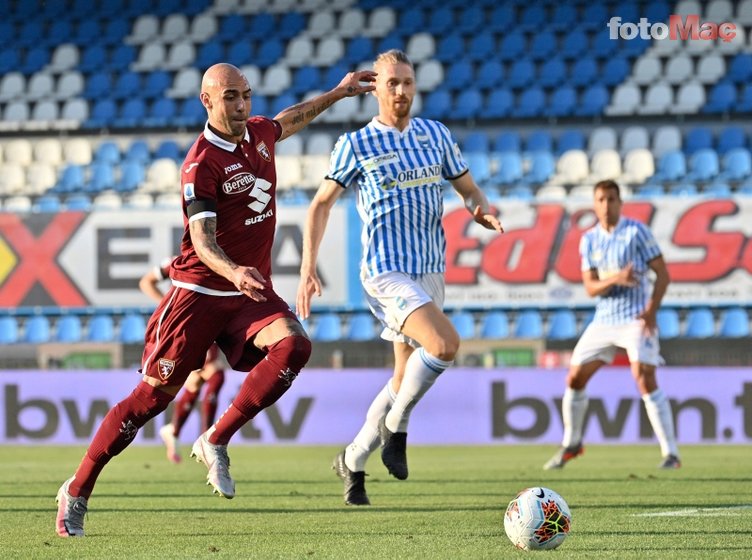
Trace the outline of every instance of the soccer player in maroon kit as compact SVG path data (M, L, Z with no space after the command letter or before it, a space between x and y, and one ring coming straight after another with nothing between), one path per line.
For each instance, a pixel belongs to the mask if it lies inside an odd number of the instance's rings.
M175 464L180 463L182 459L178 449L178 439L182 429L202 390L205 386L201 403L201 426L202 432L208 430L215 421L219 391L225 382L224 365L219 348L216 343L211 346L201 369L195 370L190 373L175 404L171 422L162 427L159 431L160 436L165 444L167 459ZM160 282L169 278L172 261L177 257L173 256L165 260L145 273L139 281L139 287L143 293L160 303L164 294L159 286Z
M207 125L187 155L181 173L185 230L180 253L171 266L172 285L147 324L141 372L144 376L133 392L108 412L73 477L64 482L57 494L56 533L61 536L84 536L84 518L96 479L106 464L132 442L141 426L168 407L192 370L200 368L211 345L216 341L233 369L249 372L234 400L217 422L194 442L191 455L208 467L207 484L227 499L235 496L235 485L229 473L228 441L243 425L282 396L310 357L311 343L289 306L274 292L271 280L271 252L276 222L274 144L295 133L338 100L374 90L374 71L349 72L335 89L281 111L274 119L257 116L251 117L251 89L245 76L234 66L224 63L211 66L203 76L200 98L209 115Z

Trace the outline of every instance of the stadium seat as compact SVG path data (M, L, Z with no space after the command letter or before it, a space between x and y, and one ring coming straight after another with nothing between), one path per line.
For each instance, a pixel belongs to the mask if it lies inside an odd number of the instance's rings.
M670 86L664 82L657 82L649 86L643 98L643 105L638 109L637 113L641 115L658 115L668 113L670 107L673 103L673 92Z
M27 319L24 323L24 331L21 341L25 343L37 344L49 342L51 337L51 329L49 319L43 315L36 315Z
M101 315L94 315L88 322L87 329L86 340L92 342L110 342L114 340L114 322L111 315L99 314Z
M556 167L556 163L552 154L548 151L536 151L531 153L529 169L523 178L524 182L532 184L540 184L544 183L555 173Z
M503 64L497 58L492 58L483 62L479 65L475 74L475 79L474 83L477 88L484 90L492 90L503 86L505 75Z
M535 79L535 65L531 60L524 58L514 61L510 68L505 85L507 87L514 89L521 89L532 86Z
M651 182L655 183L669 181L677 181L683 178L687 172L685 155L680 151L672 151L666 153L659 158L656 172L651 179Z
M327 342L336 341L342 339L342 327L339 315L335 313L321 313L316 319L313 335L314 341Z
M104 190L114 188L115 184L114 175L114 170L111 164L104 162L94 162L90 168L90 180L83 186L86 193L98 193Z
M629 152L636 149L649 149L650 143L648 130L643 126L628 126L623 131L620 138L619 149L621 155L624 156Z
M519 31L508 32L508 30L504 30L504 35L500 42L497 57L503 62L509 63L518 59L526 54L526 44L527 42L524 34Z
M743 52L736 55L731 61L728 68L726 79L736 84L745 84L752 81L752 53Z
M565 152L571 150L577 150L584 151L586 143L585 136L580 130L572 129L567 129L562 132L558 139L556 153L557 157Z
M87 195L82 193L78 193L70 196L66 199L64 204L66 209L69 211L78 211L87 212L91 210L91 200Z
M679 183L669 186L667 193L672 196L681 197L688 197L696 196L699 192L696 184L683 182L684 183Z
M679 85L687 82L690 77L694 76L694 64L692 58L686 54L682 53L668 59L662 75L668 84L673 85Z
M449 317L461 340L473 339L476 337L475 330L475 321L471 312L458 310L452 313Z
M563 117L572 116L575 112L578 100L575 88L565 85L553 90L550 95L548 105L544 113L550 117Z
M705 186L702 191L702 194L707 197L712 199L729 198L732 196L732 192L731 188L727 183L719 182L714 182Z
M752 156L749 150L742 148L734 148L724 155L722 159L722 171L718 177L720 179L734 181L741 181L752 175Z
M715 85L712 89L708 101L702 109L703 113L725 113L731 111L736 103L737 92L735 84L727 82L722 82Z
M445 75L451 76L451 80L446 84L445 88L453 92L461 92L466 90L473 82L473 76L474 72L472 63L464 59L460 59L452 63L448 67ZM416 80L418 84L422 83L416 73ZM427 89L421 88L421 91L427 91L434 88ZM435 87L441 82L437 82L434 86ZM421 67L425 67L424 63ZM442 79L443 82L443 74Z
M75 315L64 315L57 321L55 329L54 341L69 343L79 342L82 340L83 330L80 318Z
M614 58L619 54L624 55L625 48L620 54L617 50L620 41L615 41L610 38L610 34L604 29L598 29L595 34L592 41L590 52L587 56L593 56L605 63ZM633 41L628 41L624 43L630 43Z
M521 139L519 133L512 131L501 131L493 138L493 152L521 152Z
M688 338L705 338L715 336L715 320L711 309L706 307L695 307L689 310L686 320L686 328L684 336Z
M557 40L555 34L551 31L545 30L545 27L542 31L533 35L528 51L528 54L533 61L543 61L548 60L555 54L557 47Z
M516 183L522 178L523 174L522 160L519 152L503 152L493 155L497 163L497 171L491 178L492 182L498 185L508 185Z
M594 58L586 56L577 60L570 69L569 84L575 87L582 88L586 87L598 82L598 74L599 76L598 64Z
M643 86L647 86L652 84L659 80L662 75L662 64L660 58L651 56L639 58L634 65L632 72L632 80L636 85Z
M623 172L619 180L620 183L629 184L642 184L652 176L655 172L654 159L652 153L647 149L642 149L638 148L632 150L626 154L624 161Z
M558 160L556 166L556 174L550 180L550 184L571 185L579 184L589 175L589 164L587 156L585 152L581 150L568 150L561 155Z
M661 307L656 314L656 323L659 335L661 339L672 339L680 336L680 320L679 315L676 309L668 307Z
M512 116L520 118L529 118L542 116L545 108L546 100L546 96L543 90L538 87L531 87L523 90L518 96L516 106L512 111Z
M13 344L19 342L19 327L16 318L8 315L0 316L0 344Z
M566 80L567 70L566 64L560 57L554 57L541 64L538 71L538 77L537 84L546 89L551 89L559 86Z
M605 110L605 114L610 116L623 115L634 115L641 103L641 95L639 87L631 83L626 83L618 86L614 91L611 102Z
M480 330L480 337L484 339L505 339L509 337L509 323L507 315L504 311L498 310L486 312L483 317Z
M476 182L481 185L490 179L492 173L491 170L491 161L487 152L469 151L469 152L462 153Z
M588 138L587 152L590 157L594 156L597 151L604 150L616 150L618 142L616 130L609 126L601 126L592 130Z
M434 59L430 59L418 64L416 68L416 87L418 92L429 92L438 88L444 81L444 67L442 63Z
M540 338L544 337L543 322L540 312L536 310L523 310L518 314L513 337L525 339Z
M749 315L746 309L742 307L735 306L724 310L721 314L720 321L719 336L729 338L737 338L748 337L750 333Z
M716 149L720 156L724 156L729 151L736 148L744 148L746 145L746 134L744 129L740 126L733 125L735 126L728 126L722 129L719 134ZM752 65L752 59L750 63Z
M452 105L452 101L450 92L446 90L436 90L429 93L423 106L422 116L426 118L440 120L447 118L450 113Z
M463 153L466 155L469 153L488 153L490 148L488 135L484 132L480 131L475 131L467 134L462 144Z
M487 96L485 105L480 114L481 118L494 119L503 118L509 116L513 107L514 101L513 93L509 89L503 88L499 88L491 91Z
M700 181L702 182L709 181L719 175L719 159L716 151L708 148L699 150L690 156L689 165L689 171L685 178L690 181Z
M566 33L563 38L560 49L560 55L565 60L569 61L579 59L588 50L589 40L586 32L580 29L574 28Z
M697 65L696 73L696 77L702 84L716 84L727 72L725 60L719 53L713 52L701 58Z
M674 103L670 106L669 111L672 114L694 114L699 112L701 108L705 105L706 101L705 87L701 83L694 81L690 81L680 86Z
M735 111L739 113L748 113L752 112L752 83L747 83L743 88L741 93L738 98L737 102L735 106Z
M555 311L550 317L547 331L546 338L552 340L562 340L575 338L577 334L576 317L574 311L567 309L561 309Z
M146 323L142 315L134 313L126 313L120 322L119 336L118 339L122 342L126 344L138 343L143 342L146 328Z
M665 125L657 128L653 135L652 145L652 149L655 159L659 160L665 153L673 151L678 151L682 149L682 135L680 130L677 126L671 125Z
M51 124L59 119L59 107L56 101L47 99L39 101L34 105L30 118L31 122L26 125L27 128L48 128Z
M497 49L496 40L493 34L487 31L475 31L469 40L465 56L468 60L477 64L495 57L497 53Z
M617 151L613 149L604 149L596 152L593 156L590 166L590 174L584 182L594 184L603 180L616 180L622 175L621 159Z

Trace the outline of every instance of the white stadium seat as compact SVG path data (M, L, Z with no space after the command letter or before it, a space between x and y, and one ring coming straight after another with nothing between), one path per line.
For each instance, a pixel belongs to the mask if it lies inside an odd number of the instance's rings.
M165 46L161 43L149 43L142 46L137 59L131 66L133 70L141 72L147 72L155 70L162 67L167 58L167 54Z
M641 184L655 173L654 161L653 154L647 149L640 148L629 151L625 156L622 175L618 180L620 184Z
M172 13L165 18L161 27L159 38L164 42L170 44L183 40L189 37L189 22L187 16L181 13Z
M351 38L360 35L366 24L366 18L364 12L358 8L351 8L346 10L340 15L337 26L337 31L340 37L347 38Z
M548 182L548 184L556 185L579 184L583 182L587 177L589 173L589 164L587 154L581 150L568 150L561 155L558 160L556 166L556 173Z
M40 163L36 163L27 169L26 180L27 189L26 194L37 195L41 194L45 192L56 184L56 173L55 169L52 165Z
M26 79L25 75L19 72L14 71L4 74L0 80L0 103L6 103L24 97L26 89Z
M306 33L309 36L313 38L319 39L327 37L336 32L335 26L336 22L334 12L327 10L323 10L312 14L309 20Z
M340 37L334 36L329 36L320 41L316 48L314 56L310 63L317 66L331 66L345 55L345 46L343 41Z
M64 43L57 46L53 52L50 63L46 66L45 70L49 72L58 74L75 68L79 64L80 56L80 52L77 45L68 43Z
M182 40L173 44L172 44L168 52L167 59L163 66L166 69L175 71L184 67L189 66L193 63L196 57L196 50L194 44L190 41Z
M53 97L53 93L55 90L55 80L52 74L45 72L39 72L32 75L27 85L27 90L25 98L28 101L34 101L46 98Z
M297 67L309 64L314 54L314 42L310 37L304 36L298 36L289 41L287 45L284 61L288 66Z
M605 110L606 115L631 115L635 113L641 102L641 95L639 87L632 83L627 82L616 87L612 96L610 105Z
M19 138L7 142L4 147L4 161L7 163L14 163L25 167L30 165L33 160L33 148L31 142L26 139Z
M286 65L276 64L271 66L265 71L262 83L257 88L258 93L265 95L275 96L290 87L292 80L291 70Z
M71 70L61 75L58 80L55 95L58 100L65 100L79 96L84 90L84 80L83 76L79 71Z
M613 149L604 149L596 152L593 156L590 166L590 174L585 181L594 184L603 180L616 180L622 175L621 159L617 151Z
M64 159L67 164L80 165L86 166L92 162L92 148L88 139L82 138L73 138L65 141L63 147Z
M396 24L396 16L394 10L390 7L384 5L373 10L369 15L367 25L362 34L367 37L383 37L393 30Z
M680 129L674 125L665 125L657 128L653 135L652 151L656 160L659 160L663 154L672 151L677 151L682 149L682 135Z
M132 28L132 33L125 40L126 44L142 45L155 40L159 33L159 19L154 15L148 14L139 16L135 21Z
M441 62L434 59L429 59L417 64L416 73L416 86L418 91L425 92L429 92L433 90L444 81L444 68ZM417 114L414 110L412 114Z
M615 129L609 126L601 126L594 129L589 133L587 151L589 156L591 157L597 152L601 150L613 150L617 148L617 135Z
M6 163L0 164L0 195L10 195L22 192L25 186L25 177L24 168L22 165L15 163Z
M694 64L691 57L683 53L675 56L669 59L664 69L664 77L667 83L672 85L685 83L694 73Z
M199 71L193 67L181 68L177 73L173 81L173 87L169 89L165 92L168 97L183 99L189 97L195 96L200 89L201 79L202 77Z
M217 33L218 29L218 25L216 15L209 13L202 13L194 18L190 25L190 29L188 36L192 42L200 44L205 42Z
M661 59L654 56L647 55L640 58L635 62L632 73L632 80L639 85L649 85L653 83L662 76L662 66Z
M436 46L434 38L431 34L422 32L412 35L408 41L406 48L406 53L410 59L415 64L431 58L435 54Z
M287 190L301 186L302 182L302 174L301 157L298 155L277 155L275 156L277 173L277 187L281 190Z
M61 141L56 138L45 138L36 142L33 148L34 161L37 163L42 163L51 165L56 167L63 164L63 154Z
M642 126L629 126L622 132L619 146L621 155L624 156L630 151L637 149L649 149L650 141L648 130Z
M697 82L690 82L681 86L678 91L675 102L670 108L671 114L696 114L702 106L706 104L706 98L705 89L703 85Z
M643 115L652 115L668 113L669 108L673 103L673 92L671 86L664 82L658 82L649 87L644 96L643 105L638 110L638 114Z
M724 57L716 52L711 52L700 59L697 65L695 76L702 84L714 84L722 77L726 74L726 65Z

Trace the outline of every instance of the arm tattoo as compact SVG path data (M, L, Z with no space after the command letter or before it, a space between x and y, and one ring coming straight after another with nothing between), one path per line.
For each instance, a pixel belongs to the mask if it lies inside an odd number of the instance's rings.
M217 222L216 217L211 217L190 222L189 225L190 236L198 257L206 265L211 269L222 276L230 280L229 273L238 267L226 254L218 245L216 239L216 228Z
M305 124L309 122L324 111L334 103L331 101L326 101L314 106L309 102L303 102L289 108L289 112L296 112L296 114L292 117L291 122L292 125Z

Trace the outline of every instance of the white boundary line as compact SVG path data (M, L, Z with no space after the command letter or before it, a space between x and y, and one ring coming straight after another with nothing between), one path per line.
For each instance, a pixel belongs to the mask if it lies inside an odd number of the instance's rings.
M740 513L744 510L752 510L752 505L740 505L738 506L707 508L691 508L679 510L658 512L650 512L646 513L632 514L633 517L676 517L699 516L719 516L736 515Z

